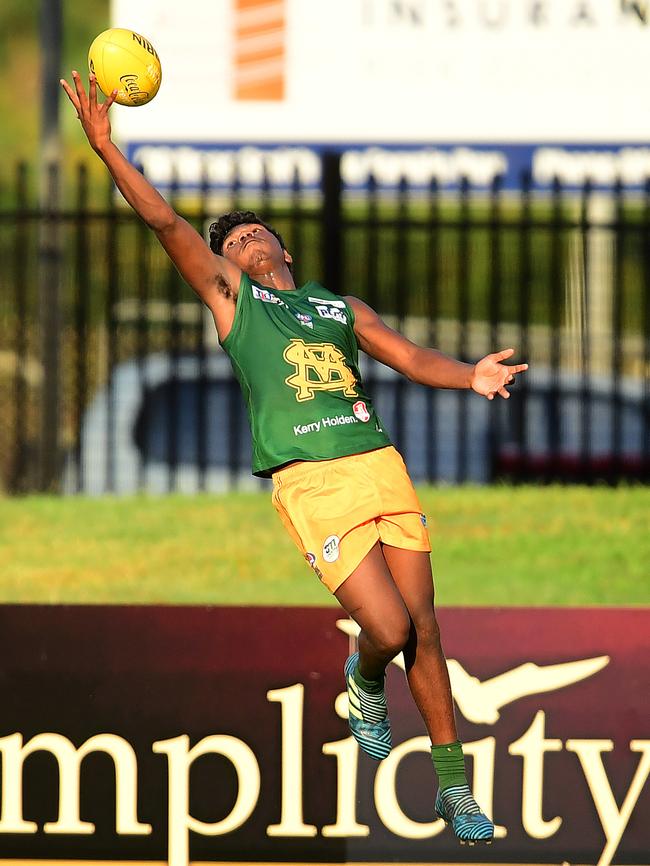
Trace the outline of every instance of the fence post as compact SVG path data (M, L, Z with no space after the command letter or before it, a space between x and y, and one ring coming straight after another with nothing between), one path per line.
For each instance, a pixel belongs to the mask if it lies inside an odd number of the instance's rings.
M322 220L322 251L324 284L331 292L340 293L342 288L342 198L341 157L340 153L332 151L325 151L322 158L322 193L323 197Z
M40 446L40 468L39 489L45 492L55 490L59 470L60 350L59 346L61 323L60 299L62 256L61 228L57 205L59 200L59 164L53 163L48 165L40 215L39 248L39 295L41 342L41 359L44 373L42 383Z
M75 437L74 453L76 472L75 491L79 493L84 491L85 481L84 450L82 441L84 412L88 403L88 383L89 309L91 298L90 248L88 218L88 171L85 163L80 163L77 167L76 181L77 191L74 240L76 297L74 306L75 354L75 380L74 413Z
M9 478L9 491L16 493L26 492L32 479L27 477L28 456L27 452L28 434L28 392L27 368L28 346L28 250L29 223L27 213L28 209L27 190L28 182L27 165L23 162L16 166L15 191L16 217L15 225L16 229L12 274L16 320L16 326L14 348L15 360L14 397L14 422L13 453Z
M40 36L43 55L40 151L42 168L40 182L40 203L41 217L39 239L39 295L42 361L44 372L42 394L40 469L39 488L45 492L55 489L59 470L60 356L59 350L60 330L60 293L62 258L59 215L60 189L59 87L58 82L62 36L62 0L42 0L40 7Z

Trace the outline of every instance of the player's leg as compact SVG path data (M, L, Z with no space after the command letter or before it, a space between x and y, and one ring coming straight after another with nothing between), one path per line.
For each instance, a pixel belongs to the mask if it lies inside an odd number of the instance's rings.
M469 788L466 778L462 748L457 736L448 671L440 639L440 633L434 609L434 585L428 553L383 545L383 554L395 583L408 610L411 623L409 638L404 649L405 668L410 689L426 726L432 742L432 758L439 781L436 808L439 815L451 824L460 842L491 842L494 831L493 823L482 813Z
M408 640L404 648L405 669L409 686L416 704L421 714L433 745L450 743L457 740L457 735L449 676L434 608L434 587L429 554L423 551L414 551L383 545L382 552L391 574L408 611L411 624Z
M387 665L404 647L410 635L410 617L404 601L393 579L378 541L349 576L334 593L340 604L359 626L361 630L358 639L360 673L369 680L377 680L383 676Z
M385 758L391 750L391 734L384 688L385 670L387 665L403 648L409 637L411 625L407 609L394 582L377 541L359 564L334 592L337 600L360 627L358 642L359 651L348 658L345 665L345 674L348 696L350 728L361 748L372 757L378 760Z

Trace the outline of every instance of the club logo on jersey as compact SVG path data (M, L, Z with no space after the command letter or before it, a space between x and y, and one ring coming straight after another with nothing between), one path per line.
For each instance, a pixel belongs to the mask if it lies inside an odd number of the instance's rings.
M353 412L356 417L361 421L365 423L370 420L370 414L367 409L366 405L364 401L358 401L353 404Z
M348 324L347 316L345 312L345 303L342 301L322 299L309 296L308 299L309 302L315 305L317 313L321 318L332 319L344 325Z
M298 312L295 312L294 314L297 320L303 325L313 330L313 320L311 315Z
M329 563L335 562L339 557L340 549L339 551L340 539L337 535L330 535L324 540L322 552L324 560Z
M297 401L301 402L313 399L316 391L341 391L347 396L352 397L357 396L355 377L346 364L344 356L340 349L330 343L306 343L301 339L292 339L283 354L284 359L295 368L295 372L285 379L286 384L295 389Z
M252 293L254 298L265 302L285 306L284 301L271 292L266 289L261 288L255 285L252 285Z

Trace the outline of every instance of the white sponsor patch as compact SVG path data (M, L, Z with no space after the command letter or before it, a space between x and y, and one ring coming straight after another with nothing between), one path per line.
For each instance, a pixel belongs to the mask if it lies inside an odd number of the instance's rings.
M370 420L370 414L367 409L366 405L364 401L358 401L353 404L353 411L355 416L361 421L365 423Z
M311 315L305 314L299 312L295 312L294 314L298 321L303 325L312 329L313 329L313 321Z
M334 320L344 325L348 324L347 314L343 312L345 305L343 301L321 299L313 297L308 297L309 302L314 304L319 317Z
M284 302L278 297L267 289L261 288L253 284L252 287L253 298L266 302L280 305L284 305Z
M330 535L324 540L322 551L324 560L329 563L335 562L339 557L339 552L340 538L336 535Z
M320 305L315 307L319 317L333 320L347 326L347 317L345 313L334 307L321 306Z
M343 301L323 299L309 296L308 301L312 303L345 309L345 304Z

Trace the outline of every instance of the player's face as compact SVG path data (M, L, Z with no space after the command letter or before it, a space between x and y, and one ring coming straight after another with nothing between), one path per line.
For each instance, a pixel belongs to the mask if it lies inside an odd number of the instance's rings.
M235 263L243 270L250 273L254 272L261 267L276 267L280 264L291 261L290 256L282 248L276 237L264 227L258 224L242 224L234 228L224 239L222 250L224 257Z

